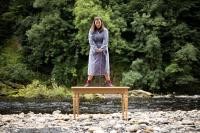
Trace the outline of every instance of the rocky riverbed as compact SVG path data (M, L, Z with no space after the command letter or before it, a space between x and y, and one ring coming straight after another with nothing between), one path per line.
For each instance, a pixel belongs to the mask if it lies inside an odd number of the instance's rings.
M131 132L142 133L195 133L200 132L200 110L183 111L179 110L173 111L143 111L129 112L128 115L129 118L127 122L121 119L121 112L116 113L106 114L81 114L78 120L74 120L73 115L71 114L64 114L57 110L50 114L45 113L43 114L40 113L36 114L32 112L26 113L15 114L5 115L0 115L0 132L3 133L83 133L81 132L88 133L127 133Z
M35 101L14 101L0 100L0 133L83 133L127 133L131 132L140 133L196 133L200 132L200 96L156 96L149 98L129 98L129 106L128 121L121 120L121 107L120 98L110 98L100 99L96 101L90 102L81 99L80 108L80 115L78 120L74 120L72 112L72 101L52 102L54 101L48 102L39 100Z

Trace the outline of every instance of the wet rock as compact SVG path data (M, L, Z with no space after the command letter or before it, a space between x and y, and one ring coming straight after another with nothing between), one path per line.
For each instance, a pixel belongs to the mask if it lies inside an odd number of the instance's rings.
M115 130L111 130L110 133L119 133Z
M110 120L109 122L109 126L114 126L116 124L116 120Z
M0 122L0 127L4 125L6 124L4 122Z
M103 129L99 127L89 127L88 131L91 133L104 133Z
M146 127L144 131L148 133L153 133L154 131L155 130L151 127Z
M6 116L2 118L1 121L2 122L6 122L7 123L11 122L12 118L8 117L10 116Z
M115 126L114 124L114 129L119 130L122 128L122 124L116 124Z
M55 120L61 120L66 121L70 120L70 117L67 115L60 115L56 117Z
M129 96L132 97L153 97L153 94L149 92L141 90L133 90L129 91Z
M180 123L183 125L195 125L193 124L195 123L190 120L184 120Z
M144 126L149 125L149 122L145 121L139 121L138 124L141 124L139 125Z
M157 118L156 121L161 124L169 124L170 123L168 119L166 118Z
M88 121L84 121L86 122L82 123L83 126L90 126L94 123Z
M139 126L140 125L133 125L128 127L125 129L129 132L136 132L140 129Z
M145 124L140 124L139 127L141 129L146 129L147 127L147 125Z
M160 127L154 127L153 129L154 133L158 133L162 132L163 133L167 131L169 132L166 133L170 132L167 130L165 129L161 130Z
M166 127L162 129L161 129L157 127L155 127L154 130L155 133L161 133L159 132L164 133L169 133L170 132L168 128L169 127Z
M135 132L137 133L141 133L145 132L141 129L140 129Z
M52 114L55 115L60 114L62 112L60 110L56 110L55 112L54 110Z

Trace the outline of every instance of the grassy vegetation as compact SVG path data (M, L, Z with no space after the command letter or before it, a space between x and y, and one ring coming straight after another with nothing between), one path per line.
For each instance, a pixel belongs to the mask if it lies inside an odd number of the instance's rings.
M33 71L29 69L27 65L23 63L21 59L22 58L21 51L20 53L21 46L19 42L16 37L12 37L12 38L7 40L0 52L0 96L6 98L13 98L17 99L18 98L33 99L37 98L50 99L63 99L67 97L71 97L71 93L70 90L63 86L59 86L51 81L49 81L48 75L41 74Z
M52 99L50 98L57 99L62 99L67 97L71 97L71 91L66 88L62 86L57 86L59 85L54 84L50 87L46 86L48 85L43 84L38 80L33 80L33 82L25 87L26 88L19 89L18 93L14 95L13 96L13 97L17 97L32 98L43 98Z

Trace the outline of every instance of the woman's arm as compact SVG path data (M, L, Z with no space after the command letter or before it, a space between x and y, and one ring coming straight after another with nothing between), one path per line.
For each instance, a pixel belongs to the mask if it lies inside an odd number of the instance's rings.
M93 53L95 53L97 49L98 49L96 44L92 38L92 33L91 32L93 31L89 30L88 39L89 40L90 48L91 48Z
M106 50L108 46L108 40L109 38L108 31L105 27L104 33L103 44L101 47L101 49Z

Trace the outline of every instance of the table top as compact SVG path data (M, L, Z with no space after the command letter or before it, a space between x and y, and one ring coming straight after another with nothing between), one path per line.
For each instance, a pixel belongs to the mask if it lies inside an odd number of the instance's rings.
M95 86L91 87L86 87L80 86L76 86L74 87L70 87L72 88L72 92L77 93L85 93L90 94L95 93L110 94L121 94L128 93L128 89L131 87L120 87L122 86L116 87L118 86L110 87L98 87L100 86L96 87Z
M109 88L118 89L127 89L131 88L126 86L125 87L119 86L107 87L101 86L103 87L97 86L92 86L88 87L80 86L73 86L70 88L75 89L91 89L92 87L92 89L96 88L99 89L97 88L106 89L111 89Z

